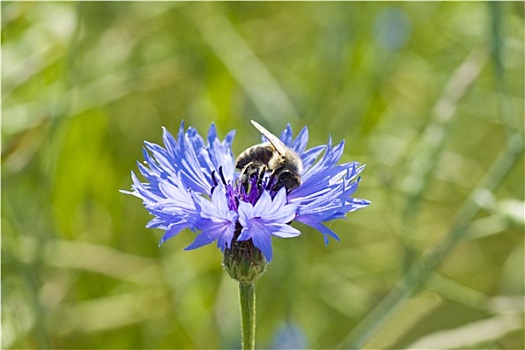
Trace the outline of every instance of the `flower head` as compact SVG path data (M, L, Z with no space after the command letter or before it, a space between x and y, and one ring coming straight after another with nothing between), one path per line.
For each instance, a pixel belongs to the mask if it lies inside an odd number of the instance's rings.
M236 245L251 242L269 262L273 257L271 240L273 236L285 238L298 236L301 232L289 225L293 221L297 221L321 231L327 244L329 237L339 240L338 236L323 223L345 217L346 213L368 206L369 201L352 197L360 180L358 176L364 167L355 162L337 164L343 153L344 141L333 147L330 137L327 144L307 149L308 130L305 126L294 140L289 124L280 136L280 140L301 158L303 169L301 176L302 184L291 191L271 185L276 181L270 172L262 172L241 182L241 171L236 171L231 146L235 131L228 133L222 142L217 136L215 126L211 124L206 141L191 127L185 131L183 122L176 139L165 128L163 136L164 147L146 141L144 151L145 165L138 164L139 170L146 181L142 183L132 171L132 191L128 193L142 199L145 207L154 217L146 226L150 228L159 228L165 231L160 244L187 228L199 232L194 241L185 249L194 249L213 242L223 251L229 251Z

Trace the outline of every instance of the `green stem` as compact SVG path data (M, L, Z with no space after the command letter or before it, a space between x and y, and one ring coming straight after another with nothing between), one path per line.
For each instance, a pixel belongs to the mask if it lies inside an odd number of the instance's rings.
M249 349L253 350L255 346L255 291L253 283L245 283L239 282L239 293L241 314L242 330L242 349L245 350Z

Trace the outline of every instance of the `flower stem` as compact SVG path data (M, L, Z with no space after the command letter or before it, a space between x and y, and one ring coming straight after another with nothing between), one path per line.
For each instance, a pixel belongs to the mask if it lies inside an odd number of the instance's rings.
M241 314L242 330L242 350L254 349L255 345L255 291L253 283L245 283L239 282L239 293Z

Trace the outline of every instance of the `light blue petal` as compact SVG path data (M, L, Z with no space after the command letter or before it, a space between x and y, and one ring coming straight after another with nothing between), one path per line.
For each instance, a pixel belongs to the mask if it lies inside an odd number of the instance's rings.
M271 234L278 237L285 238L290 238L299 236L301 233L300 231L296 229L289 225L283 224L271 224L273 225L268 225L271 231Z
M262 217L266 222L286 223L291 222L295 217L296 211L299 203L295 204L285 204L286 200L286 189L282 188L277 194L274 199L271 205L267 207L267 211L258 216Z
M211 243L217 238L221 232L218 230L206 230L208 231L204 231L197 235L194 241L183 250L192 250Z
M253 213L254 217L263 217L265 213L266 212L272 209L272 200L270 194L266 191L264 190L254 206L254 211Z
M253 237L253 233L252 226L250 223L250 226L246 227L243 227L240 234L237 238L237 241L243 241L251 239Z
M318 156L326 149L326 145L320 145L322 146L317 146L307 150L304 153L300 154L301 159L303 164L303 174L305 174L311 167L314 163Z
M221 167L226 181L233 181L234 170L234 160L231 148L233 138L235 134L235 129L226 135L225 139L221 142L216 133L215 125L213 123L208 132L208 139L209 157L214 166L214 169L217 173Z
M271 261L273 257L273 254L271 242L271 236L267 234L259 234L253 236L252 239L254 246L258 248L262 253L268 262L272 262Z
M226 199L226 195L225 190L221 184L217 185L219 186L216 186L213 192L212 197L212 203L215 207L218 213L221 217L226 218L228 214L229 210L228 205Z
M308 141L308 128L305 126L299 133L295 139L289 146L293 151L300 155L303 154L303 153L306 148Z
M246 228L247 227L251 226L251 220L254 216L254 210L253 206L249 203L241 201L240 200L238 208L239 220L239 221L242 226Z
M165 242L167 240L173 237L179 233L183 229L188 227L188 223L181 223L177 224L173 224L165 233L159 243L159 246Z
M218 238L217 241L217 245L223 252L225 248L230 248L233 237L235 227L235 223L232 224L228 225L227 225L224 230Z
M326 244L330 243L328 237L331 237L338 241L340 241L340 239L337 234L327 227L318 222L313 221L306 218L303 218L299 219L298 217L297 221L301 222L319 231L323 234L325 243Z

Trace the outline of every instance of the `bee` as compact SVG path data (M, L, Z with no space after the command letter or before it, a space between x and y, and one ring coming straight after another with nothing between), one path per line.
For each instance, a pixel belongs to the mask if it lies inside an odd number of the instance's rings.
M298 187L301 183L302 163L301 159L295 152L290 149L278 138L258 123L252 120L251 122L254 126L268 141L248 148L240 154L236 160L235 167L241 170L241 183L247 188L249 183L249 179L257 176L260 182L265 172L271 172L271 182L275 183L271 189L276 191L284 187L289 191Z

